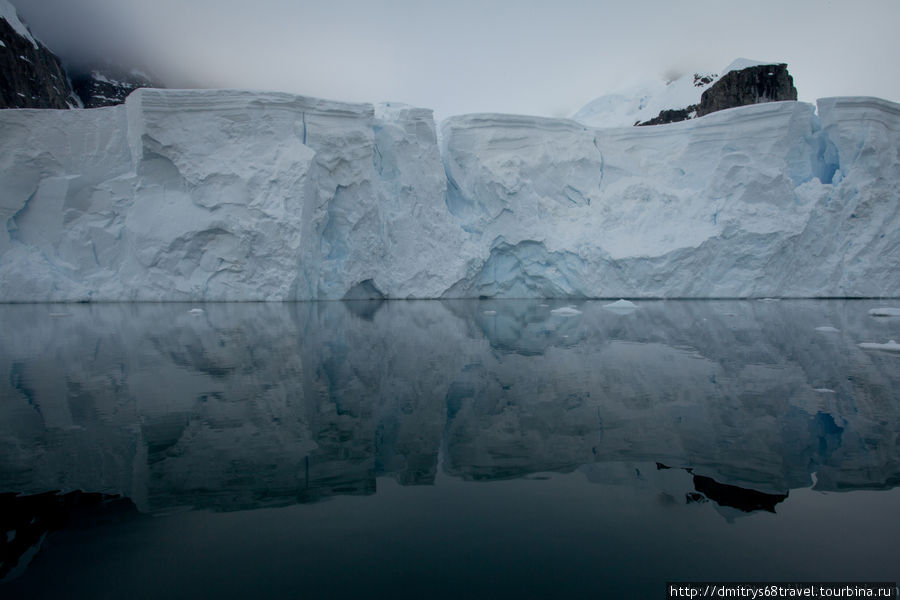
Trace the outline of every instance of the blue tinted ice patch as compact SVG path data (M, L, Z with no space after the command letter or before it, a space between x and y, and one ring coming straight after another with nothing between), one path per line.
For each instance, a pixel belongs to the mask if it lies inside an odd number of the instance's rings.
M840 167L839 154L837 148L828 135L823 130L817 134L818 140L817 152L813 158L813 172L814 176L818 177L821 183L826 184L839 183L839 181L834 181L836 173Z

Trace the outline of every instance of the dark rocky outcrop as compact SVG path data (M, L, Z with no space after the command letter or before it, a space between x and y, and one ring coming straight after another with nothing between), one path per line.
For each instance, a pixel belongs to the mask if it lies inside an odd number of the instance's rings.
M0 108L50 108L63 109L77 105L69 80L59 59L41 43L35 44L18 33L6 19L0 18Z
M796 101L798 96L792 77L788 72L786 63L771 65L759 65L727 73L703 93L696 116L701 116L725 109L754 104L778 101Z
M730 108L767 102L797 100L797 91L785 63L753 66L728 72L703 93L699 104L693 104L681 109L662 110L658 116L646 121L634 123L638 126L666 124L690 119ZM695 84L699 76L695 75Z
M135 70L127 71L123 68L112 64L106 64L98 67L71 67L70 71L74 90L83 103L84 108L94 108L122 104L130 93L139 88L146 87L164 87L152 81L150 77L139 71Z
M634 125L644 126L645 125L658 125L682 121L694 118L699 105L693 104L685 108L681 109L662 110L657 117L644 122L638 122Z
M130 93L141 87L163 87L142 72L108 62L100 64L64 64L54 53L32 36L15 15L15 10L6 0L0 0L3 4L0 19L0 108L43 108L62 109L78 107L91 108L122 104ZM13 19L14 25L7 18Z

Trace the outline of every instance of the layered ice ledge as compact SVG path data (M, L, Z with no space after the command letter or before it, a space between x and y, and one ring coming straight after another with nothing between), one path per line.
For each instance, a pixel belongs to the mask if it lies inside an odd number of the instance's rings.
M0 301L163 300L290 300L383 297L573 296L610 297L900 296L900 105L872 98L820 99L818 116L812 105L792 102L763 104L720 112L691 121L649 128L589 129L573 121L504 115L468 115L444 121L442 153L438 149L431 111L403 106L341 103L283 94L212 90L139 90L123 106L86 111L0 110L0 242Z

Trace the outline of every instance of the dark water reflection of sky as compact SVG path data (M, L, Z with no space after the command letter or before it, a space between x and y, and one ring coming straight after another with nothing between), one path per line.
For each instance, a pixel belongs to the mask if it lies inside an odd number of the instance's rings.
M867 310L898 301L643 301L635 311L608 311L601 302L483 301L377 303L0 305L0 559L0 593L18 597L539 597L614 593L624 597L662 597L666 580L897 580L900 509L900 354L859 348L859 343L900 339L900 318L872 317ZM569 317L551 311L570 303L580 312Z

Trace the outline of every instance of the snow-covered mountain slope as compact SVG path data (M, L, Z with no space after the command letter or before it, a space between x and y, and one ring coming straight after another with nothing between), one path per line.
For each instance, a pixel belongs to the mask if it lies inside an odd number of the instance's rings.
M900 205L895 194L900 176L900 105L870 97L821 100L818 117L812 105L793 102L769 103L722 111L691 121L649 128L592 129L570 120L498 115L467 115L443 122L443 154L439 153L431 111L409 107L342 103L282 94L212 90L188 91L141 89L130 96L125 105L88 111L0 111L0 221L0 301L102 300L287 300L384 296L394 298L556 296L625 297L900 296Z
M739 57L719 73L689 73L669 82L661 80L649 80L629 85L597 98L589 102L572 116L573 120L592 127L621 127L630 126L649 121L664 111L685 109L693 105L699 105L702 94L728 73L756 66L771 65L776 63L757 61Z

